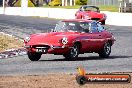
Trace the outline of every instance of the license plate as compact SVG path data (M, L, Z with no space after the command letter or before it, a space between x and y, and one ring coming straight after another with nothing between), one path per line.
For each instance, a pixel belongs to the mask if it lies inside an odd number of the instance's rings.
M36 49L36 52L40 52L44 53L47 52L46 49Z

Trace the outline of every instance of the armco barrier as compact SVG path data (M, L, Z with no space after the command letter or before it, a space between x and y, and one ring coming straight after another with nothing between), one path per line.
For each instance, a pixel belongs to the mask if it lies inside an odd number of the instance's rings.
M3 8L0 8L0 14L13 15L28 16L35 16L46 17L50 18L63 19L74 19L75 17L75 12L78 10L76 9L70 9L54 8L40 8L42 7L38 8L40 7L34 8L36 7L31 7L26 10L22 10L22 8L20 7L7 7L7 9L6 7L4 11ZM115 12L101 11L107 15L107 17L106 24L120 26L132 26L132 13L121 13Z

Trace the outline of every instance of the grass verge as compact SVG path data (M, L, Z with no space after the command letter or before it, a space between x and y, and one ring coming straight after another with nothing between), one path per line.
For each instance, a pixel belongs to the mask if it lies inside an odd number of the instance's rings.
M101 6L97 6L99 7L101 11L107 11L114 12L118 12L119 7L117 6L113 6L109 5L111 6L99 5ZM45 5L42 7L49 8L59 8L72 9L79 9L81 5L69 6L49 6Z

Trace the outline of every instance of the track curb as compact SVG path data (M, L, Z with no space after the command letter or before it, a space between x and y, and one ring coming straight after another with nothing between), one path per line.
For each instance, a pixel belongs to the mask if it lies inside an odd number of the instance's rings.
M10 49L3 52L0 52L0 59L4 59L13 57L17 56L26 55L27 53L26 54L26 49L24 48L19 48L17 49Z

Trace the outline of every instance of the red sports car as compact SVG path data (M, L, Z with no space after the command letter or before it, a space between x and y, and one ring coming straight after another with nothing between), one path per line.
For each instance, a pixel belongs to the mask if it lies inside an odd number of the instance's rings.
M69 20L63 20L58 22L58 24L56 24L55 29L54 29L49 33L45 33L33 34L29 36L31 37L26 37L24 41L28 56L31 61L38 61L41 57L42 54L48 54L63 55L66 59L67 60L75 60L78 56L79 54L88 53L94 53L92 52L98 53L100 57L105 58L109 57L109 56L111 52L111 47L113 44L115 40L112 34L105 30L104 27L97 22L92 20L80 19L73 19Z
M105 25L106 15L104 13L100 13L100 11L98 7L94 6L83 5L85 6L81 6L80 8L75 14L76 19L86 19L95 20L100 22L104 25Z

